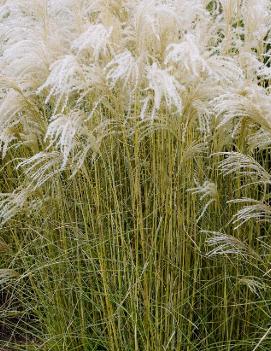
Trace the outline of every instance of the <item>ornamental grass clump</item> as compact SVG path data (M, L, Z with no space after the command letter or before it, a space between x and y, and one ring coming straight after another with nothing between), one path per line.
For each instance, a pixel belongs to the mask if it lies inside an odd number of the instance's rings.
M0 224L1 228L0 247L0 292L0 347L15 350L95 350L122 351L271 350L270 308L271 294L271 204L270 200L271 178L271 89L271 4L269 0L0 0Z

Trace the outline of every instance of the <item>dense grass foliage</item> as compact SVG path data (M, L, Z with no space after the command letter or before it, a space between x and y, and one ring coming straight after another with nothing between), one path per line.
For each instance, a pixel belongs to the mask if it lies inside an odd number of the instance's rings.
M271 175L271 104L270 87L271 4L269 0L152 0L0 0L0 149L1 153L0 206L0 348L13 350L72 351L163 351L230 350L251 351L271 349L271 266L271 206L270 197Z

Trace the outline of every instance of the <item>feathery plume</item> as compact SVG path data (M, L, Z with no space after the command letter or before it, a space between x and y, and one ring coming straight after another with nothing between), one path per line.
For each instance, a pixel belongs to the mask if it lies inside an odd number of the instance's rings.
M85 82L83 70L75 56L71 55L66 55L66 56L54 62L50 69L50 73L47 79L44 84L40 86L37 92L39 95L44 89L49 89L49 93L45 101L45 104L49 102L52 96L56 96L56 101L54 110L54 114L56 112L60 104L62 105L61 111L63 111L67 104L70 94L75 91L80 91L86 87Z
M125 88L129 82L133 86L132 90L136 89L139 79L139 70L138 63L129 50L125 50L125 51L117 55L107 64L105 68L107 81L108 81L111 88L112 88L116 85L117 81L121 80L124 88Z
M206 244L211 248L207 255L209 257L221 255L230 255L228 254L239 255L244 257L248 255L249 255L249 249L246 244L235 237L230 235L224 234L220 232L204 231L202 232L211 234L212 236L206 240Z
M204 71L208 70L208 66L205 59L203 58L201 54L194 35L190 33L185 35L184 39L181 43L177 44L170 44L166 50L167 52L165 60L165 66L171 62L176 63L180 66L185 70L186 70L188 75L192 75L196 78Z
M201 211L200 215L197 219L197 223L202 218L210 205L218 199L218 192L216 184L207 180L201 186L198 181L196 181L197 187L188 189L189 192L192 192L193 196L195 194L199 194L200 196L200 201L202 201L206 198L210 198L209 199Z
M10 193L0 193L0 221L1 225L3 225L12 218L20 211L24 209L27 205L28 198L32 195L32 190L28 187L20 187Z
M165 70L159 68L156 62L148 69L147 77L149 82L149 89L154 92L154 107L157 111L160 107L163 96L164 97L167 107L171 108L176 107L178 112L182 112L182 101L180 95L184 88L178 81Z
M46 134L45 139L51 139L51 145L54 144L58 145L63 155L63 159L62 168L63 168L67 165L69 155L74 145L74 139L76 135L82 127L84 116L82 112L78 111L71 111L69 115L56 115L51 117L51 121L49 125Z
M99 23L100 24L89 25L88 29L83 33L79 37L73 41L72 46L78 53L85 51L91 50L95 61L99 60L100 55L106 55L108 52L108 45L110 36L112 32L112 28L106 28L103 24Z
M18 164L17 169L22 168L24 172L24 174L30 181L29 185L32 191L33 191L40 187L48 180L60 172L61 168L60 166L63 164L63 158L61 154L57 151L48 152L42 151L29 158L22 161Z
M237 229L248 221L252 219L256 220L258 222L271 222L271 207L261 201L260 201L253 199L245 198L241 198L243 199L238 199L230 200L229 203L253 203L250 205L245 206L241 209L234 215L232 219L232 222L235 226L234 230L235 229Z
M226 155L226 158L219 162L218 168L222 173L226 175L230 175L236 173L247 176L252 177L258 183L269 184L271 181L271 175L266 171L264 167L259 164L253 157L236 152L224 152L219 154Z

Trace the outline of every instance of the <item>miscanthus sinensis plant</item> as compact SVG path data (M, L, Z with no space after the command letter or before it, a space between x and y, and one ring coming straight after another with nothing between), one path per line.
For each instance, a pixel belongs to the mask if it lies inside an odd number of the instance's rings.
M10 286L17 292L17 301L24 311L17 333L26 335L44 350L232 350L269 349L270 289L270 228L271 217L270 192L271 99L270 90L271 68L271 4L268 0L0 0L0 136L1 170L0 218L5 256L3 264L10 274L4 296L13 296ZM10 326L9 312L14 310L13 301L8 299L3 326ZM20 278L11 269L20 270ZM26 325L33 325L30 333Z

